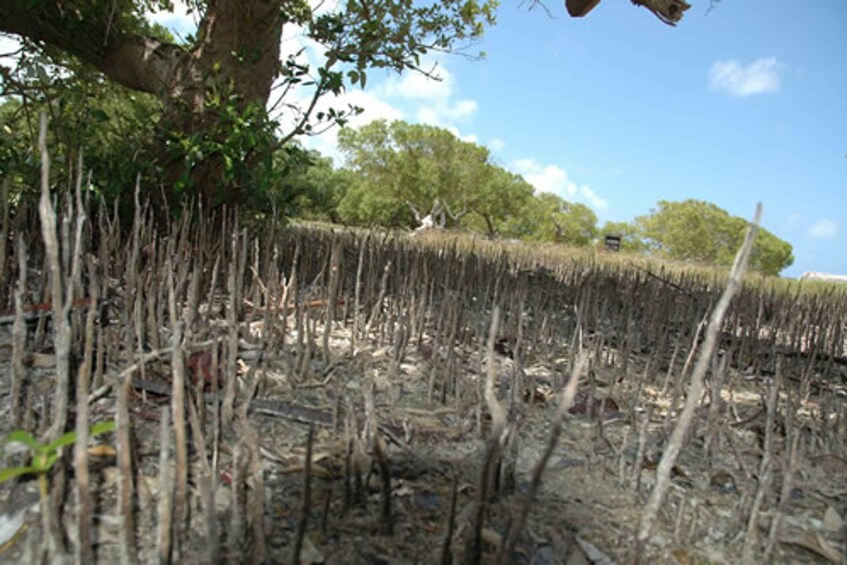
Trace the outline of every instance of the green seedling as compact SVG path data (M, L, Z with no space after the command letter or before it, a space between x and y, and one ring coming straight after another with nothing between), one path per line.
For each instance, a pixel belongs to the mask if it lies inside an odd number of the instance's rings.
M24 475L32 474L36 475L39 481L39 488L42 499L46 501L48 490L47 474L58 459L62 448L72 445L76 442L77 436L76 430L68 432L47 444L39 443L37 439L29 433L21 430L16 430L9 433L5 441L5 445L16 444L31 452L32 456L30 464L16 467L0 469L0 483ZM114 430L116 426L115 421L108 421L95 424L89 429L89 436L94 437Z

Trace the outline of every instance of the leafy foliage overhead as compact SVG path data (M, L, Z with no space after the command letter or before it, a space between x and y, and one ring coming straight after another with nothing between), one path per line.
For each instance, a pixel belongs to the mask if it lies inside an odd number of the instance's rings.
M320 97L340 93L349 86L364 86L371 69L420 70L421 58L431 51L448 52L472 44L494 20L496 0L349 0L329 8L311 5L305 0L190 0L188 4L198 18L197 33L178 41L148 19L151 10L174 10L170 0L6 0L0 3L0 33L14 34L24 42L16 70L2 70L2 96L16 95L27 104L34 100L26 87L34 76L44 84L57 84L50 77L68 76L98 85L105 79L129 89L149 94L161 104L161 112L155 112L154 135L146 136L158 173L173 197L197 192L209 206L239 202L250 190L267 190L260 183L273 181L271 153L292 139L344 121L356 107L315 111ZM282 36L299 35L318 45L316 59L301 51L281 59ZM276 121L268 120L268 105L277 109ZM33 76L20 76L29 64ZM287 130L278 134L278 123L287 124Z
M79 157L83 157L86 176L91 181L85 185L110 202L124 191L131 193L139 174L146 177L153 165L153 155L149 142L155 135L155 119L160 113L160 105L151 95L130 92L109 82L98 81L75 74L43 81L34 70L42 63L34 62L15 75L15 83L5 83L7 90L20 94L0 100L0 177L9 181L13 207L21 200L37 198L40 170L36 144L39 116L43 112L49 116L48 143L52 153L51 180L53 185L67 186L73 182Z

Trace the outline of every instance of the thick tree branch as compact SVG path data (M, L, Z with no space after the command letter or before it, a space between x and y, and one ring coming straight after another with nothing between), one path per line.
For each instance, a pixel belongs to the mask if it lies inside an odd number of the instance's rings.
M91 17L90 12L83 18L70 4L54 1L37 2L34 7L20 0L4 0L0 5L0 30L68 53L91 65L116 82L131 89L163 96L167 91L168 79L181 58L187 55L186 51L177 45L167 43L148 37L126 33L119 23L110 19L109 1L103 3L102 17Z
M126 87L163 97L167 94L171 85L169 78L180 62L188 57L188 53L176 45L164 43L149 37L129 36L123 37L113 43L99 65L92 63L99 70L113 80Z

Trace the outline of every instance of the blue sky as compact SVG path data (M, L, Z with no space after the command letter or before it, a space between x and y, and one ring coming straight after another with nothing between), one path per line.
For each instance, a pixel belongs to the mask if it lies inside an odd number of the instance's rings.
M492 29L482 47L489 53L487 62L471 65L456 61L457 95L476 99L479 109L468 124L459 126L485 140L496 136L506 143L495 155L506 164L527 158L544 167L560 167L577 186L586 185L608 205L594 207L601 220L629 220L648 211L659 200L701 199L711 201L739 216L749 217L759 199L765 204L764 226L795 246L796 263L783 274L794 277L805 271L847 272L847 253L843 241L847 220L847 113L844 104L847 98L847 4L835 1L816 2L815 9L798 11L789 1L724 0L706 16L708 2L698 1L676 29L663 25L649 13L623 1L605 0L585 19L570 19L555 5L556 20L505 5L500 11L500 26Z
M475 48L487 52L486 60L473 62L454 56L437 60L445 80L435 84L413 75L372 82L366 91L347 95L367 109L360 122L383 116L452 127L459 135L489 146L497 162L522 174L538 188L590 205L602 221L627 220L648 212L660 200L702 199L713 202L736 216L750 217L758 200L764 203L763 226L794 245L796 262L782 274L795 277L807 270L847 274L847 33L847 3L840 0L823 0L806 10L787 0L724 0L707 15L708 0L695 1L677 28L665 26L649 12L623 0L604 0L585 19L570 19L561 4L548 4L555 18L505 2L498 12L498 23ZM332 134L311 143L332 155Z
M808 270L847 274L847 3L841 0L801 3L784 0L723 0L708 14L709 0L696 0L676 29L663 24L649 12L624 0L603 0L585 19L568 18L562 2L548 4L552 19L542 10L529 11L518 2L502 0L497 23L470 52L485 51L487 58L475 62L459 56L440 56L427 61L443 79L437 83L417 74L370 74L367 90L352 89L339 100L325 100L320 106L355 104L366 110L352 122L359 126L379 117L445 126L461 137L490 147L495 162L525 176L536 187L591 206L601 220L628 221L649 211L660 200L705 199L737 216L750 217L758 200L764 202L764 227L793 244L796 263L782 274L795 277ZM304 56L315 62L320 50L291 28L283 30L283 53L307 47ZM177 10L176 14L158 14L157 19L177 31L188 31L192 18ZM339 160L334 131L306 143ZM309 92L297 95L305 102Z

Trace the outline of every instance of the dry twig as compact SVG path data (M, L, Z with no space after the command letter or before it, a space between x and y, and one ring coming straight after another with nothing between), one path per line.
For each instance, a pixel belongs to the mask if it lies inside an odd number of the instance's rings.
M664 452L657 470L656 483L649 499L643 510L639 527L636 546L636 558L640 557L651 534L660 508L670 485L670 475L701 398L702 394L704 378L712 356L726 311L742 280L761 216L761 203L756 209L753 221L748 230L743 243L735 259L727 285L713 312L707 329L704 343L692 375L688 396L685 405Z

